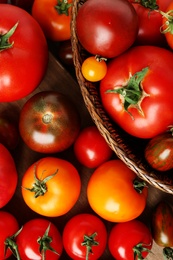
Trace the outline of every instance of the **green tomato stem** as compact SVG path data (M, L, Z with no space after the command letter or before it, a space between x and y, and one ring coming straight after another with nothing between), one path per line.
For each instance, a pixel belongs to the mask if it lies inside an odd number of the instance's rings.
M68 0L57 0L57 6L56 4L55 8L57 11L59 15L66 14L64 15L69 16L69 8L70 8L72 4L70 3L69 5Z
M92 250L92 246L96 246L100 244L98 242L94 240L96 235L98 234L96 232L91 235L90 236L84 235L84 240L81 244L82 246L86 246L86 260L89 260L89 256L92 252L93 254Z
M8 32L2 35L0 35L0 51L1 51L11 48L14 44L14 40L11 44L9 40L9 39L14 33L15 32L19 22L17 22Z

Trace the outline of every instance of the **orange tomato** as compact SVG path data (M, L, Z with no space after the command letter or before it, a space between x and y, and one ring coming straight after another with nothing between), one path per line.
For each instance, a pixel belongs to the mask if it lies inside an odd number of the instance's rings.
M120 160L116 159L117 160L111 160L104 163L95 170L91 176L88 183L87 192L88 201L92 209L101 217L106 220L113 222L123 222L131 220L137 218L143 211L146 205L148 190L144 182L139 181L135 173L130 169Z
M87 81L96 82L102 80L106 74L107 70L107 65L104 59L95 57L96 56L91 56L84 60L81 67L82 73L85 79L89 80Z
M53 41L62 41L69 40L71 35L70 31L71 11L71 6L72 0L34 0L34 2L32 8L32 15L37 21L40 25L46 37Z
M78 172L74 166L69 162L65 160L57 158L51 157L45 157L30 166L26 171L23 176L21 189L23 198L25 202L32 210L41 215L51 217L56 217L64 214L68 212L74 205L76 203L80 193L81 187L81 181Z

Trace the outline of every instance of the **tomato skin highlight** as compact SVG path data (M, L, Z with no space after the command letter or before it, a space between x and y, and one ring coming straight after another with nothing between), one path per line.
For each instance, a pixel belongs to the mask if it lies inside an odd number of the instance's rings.
M11 199L13 196L15 192L17 185L18 179L18 175L15 163L13 158L8 150L4 145L0 144L0 187L0 208L4 207Z
M131 4L127 1L117 0L106 0L108 1L100 0L91 0L87 0L80 8L77 15L76 20L76 25L77 35L80 42L83 47L90 53L94 55L98 55L105 58L111 58L117 56L129 48L134 42L136 38L138 30L138 18L135 10Z
M25 97L34 91L38 86L43 78L47 68L49 55L47 42L43 32L41 28L35 19L27 12L21 8L10 4L1 4L0 12L0 16L3 22L0 28L1 33L0 37L8 32L15 25L17 25L16 29L9 39L10 43L14 43L11 48L3 49L1 52L0 62L4 65L0 67L0 102L10 102L18 100Z
M50 229L48 233L48 235L51 239L52 240L50 244L50 245L58 254L55 253L50 250L46 250L45 259L48 260L58 260L61 256L63 248L62 240L61 235L59 231L55 225L50 221L46 219L42 218L35 218L31 220L30 219L27 223L26 221L23 226L21 231L17 237L16 242L18 246L19 252L21 259L29 260L33 259L42 260L43 258L42 254L39 251L40 244L38 243L38 239L43 237L49 225L50 225Z
M168 127L173 124L173 115L172 111L173 107L172 99L173 89L173 79L172 75L173 67L173 53L169 50L154 46L137 46L130 49L118 57L111 60L108 64L107 74L100 83L100 90L101 100L104 108L111 118L122 128L131 135L140 138L151 138L166 131ZM144 70L148 70L138 86L142 94L142 96L136 105L132 104L126 109L124 105L124 98L121 94L113 92L111 93L107 91L114 91L118 89L122 89L126 92L127 85L132 77L138 72ZM160 117L164 110L167 116Z
M66 224L63 231L63 237L62 235L64 248L69 256L73 259L78 260L82 259L85 260L87 254L87 250L86 246L82 245L82 244L84 240L84 235L86 236L90 236L96 233L96 237L95 235L94 240L95 241L99 244L91 246L92 253L89 253L89 258L87 259L93 260L97 260L103 253L106 247L107 241L107 232L106 228L104 224L100 218L92 214L85 213L81 213L76 215L69 220Z
M93 173L88 183L87 190L87 195L88 201L91 207L99 216L108 221L115 222L123 222L131 220L137 217L142 213L145 208L148 191L147 187L144 187L141 193L137 192L137 191L134 187L134 180L136 180L136 174L132 171L119 159L115 159L106 162L99 166ZM133 204L131 203L133 200Z
M165 171L169 170L173 168L173 159L172 161L173 155L173 137L171 133L164 133L151 139L147 145L145 149L145 157L148 163L155 169L161 171Z
M89 168L96 168L103 163L111 158L113 152L106 142L105 140L100 133L96 126L89 126L80 131L80 132L74 144L74 152L79 162L85 166Z
M120 260L126 260L143 259L148 255L149 251L146 251L151 250L153 242L151 233L148 227L142 222L136 219L130 221L122 223L118 223L114 225L110 232L108 243L108 246L111 253L115 259ZM134 253L133 248L139 244L142 244L142 247L147 249L147 250L142 252L141 253L141 254L143 258L138 258L138 256L134 257Z
M37 213L41 215L51 217L55 217L60 216L68 212L74 206L77 201L80 194L81 186L81 182L79 174L76 168L69 162L65 160L53 157L44 157L29 167L24 174L22 180L22 186L21 190L23 198L28 207ZM46 183L46 192L38 197L35 197L36 193L29 190L31 189L36 181L34 174L35 173L38 180L42 180L49 176L54 175Z
M173 212L171 207L168 203L164 201L160 201L155 207L152 214L152 219L151 226L153 238L154 240L159 246L164 247L173 247Z

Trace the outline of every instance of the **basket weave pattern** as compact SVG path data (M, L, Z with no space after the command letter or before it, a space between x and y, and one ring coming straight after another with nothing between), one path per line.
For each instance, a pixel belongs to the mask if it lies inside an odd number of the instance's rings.
M76 18L78 10L85 1L73 0L72 10L71 31L71 40L73 52L73 59L76 72L76 75L81 91L85 104L95 124L106 141L111 148L120 159L131 169L137 174L137 176L153 186L167 193L173 194L173 179L170 172L161 173L155 171L147 164L145 160L142 152L142 148L143 142L141 141L142 144L140 148L140 141L132 137L125 133L120 127L113 123L109 117L106 113L102 105L101 100L99 96L97 84L94 84L85 80L81 72L81 66L82 62L86 56L85 50L83 49L78 40L76 32Z

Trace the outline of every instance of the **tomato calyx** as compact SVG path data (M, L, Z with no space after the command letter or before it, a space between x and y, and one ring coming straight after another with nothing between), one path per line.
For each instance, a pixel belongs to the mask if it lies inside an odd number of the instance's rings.
M161 11L159 11L163 18L167 18L166 19L165 25L164 23L160 28L160 32L164 34L166 33L170 33L173 34L173 10L169 10L169 11L165 13Z
M36 176L36 165L35 167L34 176L35 182L36 183L34 183L32 188L28 188L24 187L23 188L31 192L34 192L35 193L34 196L36 198L40 196L43 196L47 191L47 187L46 183L51 179L57 174L58 170L56 170L56 172L51 175L48 176L42 180L38 179Z
M89 254L91 253L91 254L93 253L92 248L92 246L96 246L100 244L96 241L94 239L97 234L96 232L91 235L89 237L88 235L84 235L84 240L81 244L82 246L86 246L86 260L90 259L89 258Z
M120 95L125 111L129 113L134 120L134 118L133 117L128 110L130 107L134 107L135 108L143 115L144 115L143 111L141 107L142 100L147 96L150 96L143 90L142 86L141 82L142 82L148 72L149 68L147 67L145 68L144 68L140 71L135 73L135 74L130 76L129 80L125 86L120 86L118 89L117 87L106 91L108 93L116 93L120 94Z
M3 50L11 48L14 44L14 40L11 44L9 40L9 39L14 33L17 27L19 22L17 22L8 32L2 35L0 35L0 51L4 51Z
M151 10L155 10L159 9L159 7L156 2L156 0L138 0L134 1L134 3L138 3L144 7L150 9Z
M147 187L147 183L146 185L145 181L140 180L136 178L133 182L133 186L136 191L141 194L144 188Z
M69 1L67 0L57 0L58 3L55 7L56 11L57 9L58 14L63 15L61 14L66 14L64 15L69 16L69 8L70 8L72 4L67 2Z
M42 260L46 260L46 251L49 250L58 255L59 255L59 254L56 250L52 248L50 244L52 241L52 239L49 235L50 227L51 223L50 223L43 236L38 238L38 240L37 241L40 246L39 251L42 256Z
M163 255L165 260L173 260L173 248L168 247L164 247L166 248L163 248Z
M18 246L15 241L15 239L20 232L21 232L22 228L20 229L13 235L7 238L6 239L4 243L5 245L5 249L4 256L6 255L7 249L10 249L13 254L16 258L18 260L20 260L21 259L18 251Z
M134 259L143 260L144 259L142 255L142 252L150 252L151 254L151 250L150 250L146 247L145 247L145 244L141 243L137 244L137 245L133 247L134 257ZM148 245L146 245L146 246L150 246Z

